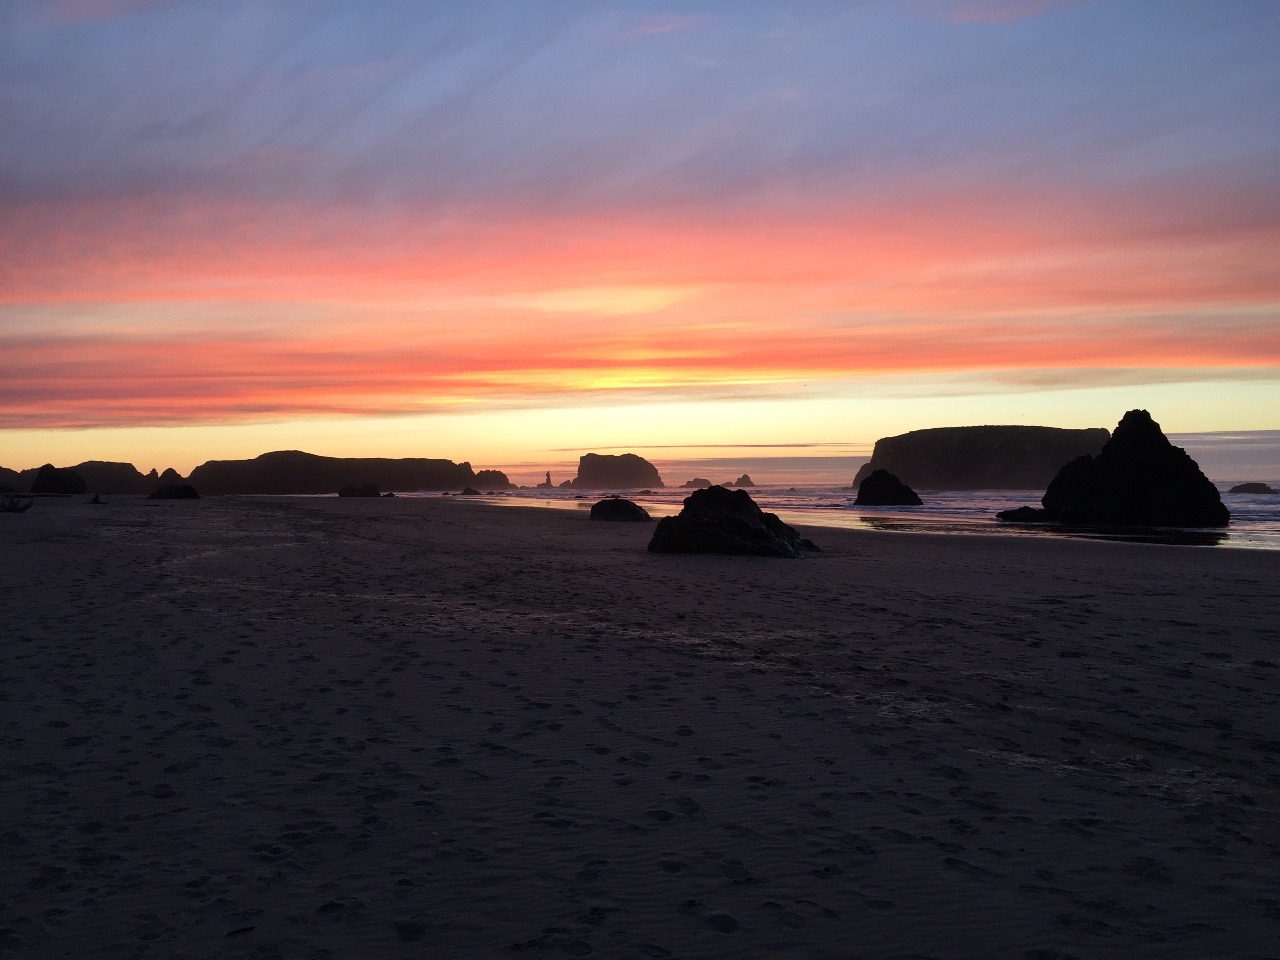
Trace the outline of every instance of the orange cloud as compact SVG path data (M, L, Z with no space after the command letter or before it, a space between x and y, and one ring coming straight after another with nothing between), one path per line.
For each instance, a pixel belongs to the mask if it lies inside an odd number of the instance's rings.
M1280 368L1280 235L1267 216L1251 218L1246 199L1223 192L1212 219L1162 207L1155 195L1105 198L1093 207L1052 197L978 194L790 214L764 209L734 216L503 217L489 210L447 220L420 208L379 217L335 206L319 212L277 205L105 200L9 205L0 220L0 342L0 426L52 427L199 422L567 402L604 395L699 396L890 374L1035 370Z

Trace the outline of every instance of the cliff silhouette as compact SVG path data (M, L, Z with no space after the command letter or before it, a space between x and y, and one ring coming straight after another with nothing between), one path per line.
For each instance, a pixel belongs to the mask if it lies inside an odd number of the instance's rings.
M875 470L887 470L913 489L952 490L991 489L1044 489L1064 464L1079 457L1097 455L1110 436L1105 428L1071 429L1036 426L974 426L923 429L876 441L870 462L860 468L852 484L855 488Z
M130 463L87 461L69 469L84 481L86 491L104 494L127 494L150 495L161 485L191 484L204 495L243 494L330 494L345 486L373 484L383 490L456 490L470 485L485 490L510 489L514 487L502 471L486 469L474 472L470 464L441 459L332 458L296 451L270 452L250 460L209 461L197 467L185 478L170 467L160 474L154 469L144 475ZM31 490L40 469L16 471L0 468L0 484L22 494Z
M279 451L263 454L251 460L211 460L193 469L188 479L203 495L252 494L286 495L335 493L341 487L374 484L381 490L405 491L428 490L458 490L470 485L490 489L507 489L513 486L501 471L485 470L476 473L468 462L458 463L443 459L409 458L333 458L297 451Z

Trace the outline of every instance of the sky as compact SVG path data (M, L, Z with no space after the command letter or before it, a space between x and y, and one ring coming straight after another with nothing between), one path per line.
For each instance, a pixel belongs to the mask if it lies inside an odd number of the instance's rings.
M106 458L162 468L291 448L331 455L437 456L495 467L576 459L568 451L861 456L878 437L931 426L1002 423L1113 427L1127 408L1146 407L1168 432L1275 438L1280 416L1280 4L1271 0L847 0L840 2L225 2L11 0L0 6L0 465L17 468Z

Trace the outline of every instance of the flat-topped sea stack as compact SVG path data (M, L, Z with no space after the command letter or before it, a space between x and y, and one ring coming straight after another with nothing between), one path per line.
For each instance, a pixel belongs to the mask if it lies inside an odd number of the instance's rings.
M717 485L698 490L685 499L681 514L661 518L648 547L651 553L701 553L799 558L807 551L818 551L817 547L773 514L762 511L745 490L732 490Z
M1044 489L1064 464L1078 457L1099 454L1109 435L1104 428L1069 429L1035 426L974 426L923 429L876 441L871 460L860 468L852 483L855 489L876 469L886 470L915 490Z
M1042 499L1043 510L1025 507L997 514L1000 519L1017 522L1054 522L1071 525L1133 527L1212 527L1228 525L1230 515L1213 483L1201 472L1196 462L1182 449L1171 444L1146 410L1133 410L1126 413L1098 456L1083 456L1065 465L1050 483Z
M911 487L903 483L898 477L883 469L879 469L870 473L859 485L855 504L865 506L918 506L922 504L921 499Z
M714 485L709 479L696 477L682 484L682 488L691 489L698 489Z
M390 459L378 458L333 458L296 451L282 451L264 454L251 460L209 461L195 468L188 480L207 495L261 494L274 495L329 494L343 487L374 484L381 490L455 490L474 484L493 489L508 489L513 486L501 471L485 470L476 473L467 461L459 464L449 460L417 458Z
M642 457L629 453L618 455L602 455L594 453L588 453L580 457L577 475L569 485L577 489L623 489L662 488L664 484L656 468Z

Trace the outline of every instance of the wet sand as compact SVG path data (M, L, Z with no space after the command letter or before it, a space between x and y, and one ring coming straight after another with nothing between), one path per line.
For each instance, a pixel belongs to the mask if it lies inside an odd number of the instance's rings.
M1041 539L924 536L807 529L824 554L800 561L648 555L648 525L590 523L584 514L439 500L227 499L156 504L120 496L103 508L55 499L0 521L5 594L0 621L0 953L24 957L1015 957L1277 957L1280 939L1280 554Z

